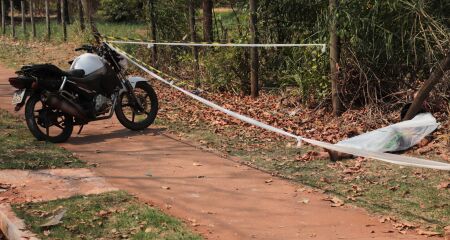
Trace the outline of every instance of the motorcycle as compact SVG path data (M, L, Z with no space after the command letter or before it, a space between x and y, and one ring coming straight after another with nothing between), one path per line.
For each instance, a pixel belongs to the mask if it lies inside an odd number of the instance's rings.
M69 139L75 126L80 126L78 134L80 134L84 126L91 122L112 118L115 113L118 120L126 128L136 131L147 129L154 121L158 111L158 97L148 80L140 77L125 77L127 61L106 43L98 41L97 46L89 45L84 45L74 51L87 51L71 62L70 71L64 71L52 64L40 64L23 66L17 73L17 77L9 79L10 84L18 90L14 93L12 102L17 112L25 106L25 117L27 126L36 139L56 143L64 142Z

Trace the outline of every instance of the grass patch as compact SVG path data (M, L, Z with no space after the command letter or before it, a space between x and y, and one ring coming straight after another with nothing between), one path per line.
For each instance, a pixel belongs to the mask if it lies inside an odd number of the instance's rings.
M167 215L156 209L139 202L129 195L124 192L112 192L107 194L73 197L68 199L39 203L31 203L16 205L12 206L14 210L19 217L25 220L26 226L43 239L174 239L201 239L201 237L190 232L182 222ZM52 215L61 208L67 210L59 225L46 229L39 226L46 222L47 217Z
M85 163L75 157L69 152L64 149L53 144L35 140L21 119L12 115L6 111L0 109L0 169L32 169L71 168L86 167Z

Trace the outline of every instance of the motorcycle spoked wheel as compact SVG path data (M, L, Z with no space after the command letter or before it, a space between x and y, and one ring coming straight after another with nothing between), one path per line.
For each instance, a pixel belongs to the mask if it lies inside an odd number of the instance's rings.
M61 143L66 141L71 135L73 131L73 117L60 111L60 110L53 109L48 106L41 101L40 95L32 95L28 100L26 104L25 111L26 124L33 136L37 139L41 141L46 141L54 143Z
M131 102L127 93L122 93L119 97L115 110L116 116L121 124L125 127L131 130L136 131L143 130L149 127L153 123L156 118L158 110L158 99L156 94L153 88L147 83L139 82L134 89L134 93L136 97L142 106L144 110L143 112L137 111Z

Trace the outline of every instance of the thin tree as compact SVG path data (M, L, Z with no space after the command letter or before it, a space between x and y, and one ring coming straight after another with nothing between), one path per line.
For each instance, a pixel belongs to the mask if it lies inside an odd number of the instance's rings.
M212 42L214 41L213 30L213 1L211 0L202 0L203 20L203 31L204 41L208 42Z
M61 17L63 32L63 40L66 41L67 41L67 28L66 24L65 9L64 11L65 7L65 0L61 0L61 16L63 17Z
M34 0L30 0L30 4L29 8L30 12L30 17L32 29L32 34L33 38L36 38L36 28L34 16Z
M1 19L2 23L1 21L2 27L2 34L5 35L6 33L6 11L5 0L1 0L1 12L2 16Z
M251 61L250 65L251 74L250 78L251 86L251 95L253 98L257 98L259 94L259 57L258 48L252 47L250 50L250 55ZM251 44L258 44L259 42L258 32L257 25L257 0L249 0L250 10L250 22Z
M150 22L150 26L151 40L154 42L158 41L157 40L157 32L156 13L155 4L156 0L149 0L148 2ZM155 44L152 48L152 64L154 67L158 67L157 64L157 59L158 61L157 54L157 48Z
M25 14L26 14L25 11L26 11L25 8L25 0L21 0L21 23L24 37L26 35L26 31Z
M50 40L51 36L50 18L49 4L49 0L45 0L45 7L46 21L47 35L47 39Z
M434 68L430 76L419 90L412 104L409 108L403 120L410 120L419 112L422 107L424 101L428 98L429 94L437 83L442 79L446 71L450 71L450 50L449 50L443 60L440 61Z
M68 0L63 0L62 7L64 11L64 14L62 15L64 18L66 25L71 24L70 19L69 5Z
M57 11L57 21L58 23L62 23L61 18L62 17L61 10L61 2L60 0L56 0L57 4L56 3Z
M340 39L337 33L337 14L338 0L329 0L330 22L330 68L331 72L332 94L332 98L333 114L336 116L340 116L342 113L342 104L340 98L339 84L340 72L339 65L340 67Z
M196 25L195 1L193 0L189 0L189 17L191 41L193 42L197 42ZM194 68L195 86L198 87L201 85L198 74L199 72L199 56L198 49L197 45L192 47L192 51L194 58Z
M78 0L78 4L79 16L80 28L84 33L85 29L84 13L83 10L82 1L80 0Z
M11 25L12 37L15 38L16 38L15 26L14 13L14 5L13 0L10 0L10 4L11 18Z
M92 31L95 31L96 27L95 26L95 22L93 16L93 9L91 3L92 5L92 1L88 0L82 0L83 9L84 9L87 22L89 25Z

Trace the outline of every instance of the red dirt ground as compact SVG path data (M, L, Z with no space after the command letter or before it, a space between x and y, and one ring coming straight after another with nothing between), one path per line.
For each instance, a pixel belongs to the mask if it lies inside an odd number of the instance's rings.
M115 187L125 190L137 196L142 200L153 204L168 213L184 220L208 239L423 239L427 238L411 232L401 234L395 231L389 223L382 223L362 209L347 206L332 208L330 203L322 200L327 196L316 192L304 190L302 186L272 176L208 152L203 151L166 133L164 129L153 126L147 131L134 133L125 129L113 119L94 123L87 126L82 134L78 136L74 135L67 143L62 146L76 153L78 157L99 165L94 171ZM0 107L11 110L9 95L11 91L8 86L0 86ZM5 83L12 72L0 67L0 84Z

